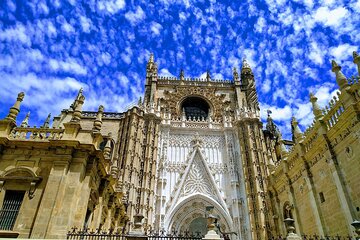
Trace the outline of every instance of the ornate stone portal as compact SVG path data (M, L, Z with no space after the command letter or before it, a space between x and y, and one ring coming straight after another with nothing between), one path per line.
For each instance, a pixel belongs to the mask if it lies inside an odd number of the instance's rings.
M144 105L145 109L156 105L162 114L162 121L159 128L159 134L157 176L154 229L183 230L189 230L195 232L206 232L204 225L206 214L206 207L213 206L218 219L221 232L229 233L232 239L251 239L253 228L250 223L249 209L247 200L245 179L241 157L243 151L239 139L239 126L245 126L249 123L241 120L251 120L252 124L259 125L260 121L257 109L249 106L257 106L257 102L247 103L250 91L249 86L254 87L251 70L245 69L247 74L244 78L244 82L240 84L240 79L235 76L233 80L219 80L211 79L210 75L205 79L185 79L183 71L180 79L157 77L157 73L148 68ZM156 63L149 62L148 66L156 66ZM258 239L265 234L259 232ZM253 214L259 214L254 209ZM259 152L264 151L260 147Z

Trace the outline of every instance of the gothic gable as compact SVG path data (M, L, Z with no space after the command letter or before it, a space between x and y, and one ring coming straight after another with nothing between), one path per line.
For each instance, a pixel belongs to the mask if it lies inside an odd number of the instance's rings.
M190 195L197 194L202 193L200 194L206 195L215 200L225 209L227 209L224 201L222 198L214 179L208 166L204 156L201 152L199 146L194 146L193 151L189 153L190 157L186 158L188 159L186 164L187 166L184 171L182 175L179 187L177 189L175 196L172 200L170 204L170 209L174 209L175 206L184 198Z

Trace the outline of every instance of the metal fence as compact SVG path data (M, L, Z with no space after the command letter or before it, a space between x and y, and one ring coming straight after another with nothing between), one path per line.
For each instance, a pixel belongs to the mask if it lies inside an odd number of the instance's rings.
M205 237L198 232L194 234L194 233L187 231L182 232L178 232L174 231L166 233L166 231L165 230L162 230L158 231L150 231L147 235L148 239L151 240L199 240Z
M354 240L357 238L350 236L338 236L340 235L332 236L322 236L318 235L314 234L316 235L301 235L301 238L304 240ZM286 240L286 236L278 236L276 237L272 237L268 240Z
M89 229L82 229L72 228L72 230L67 233L67 239L80 240L126 240L130 237L135 237L127 233L117 231L109 230L105 231L100 229L93 231ZM158 231L149 231L144 234L143 237L149 240L201 240L204 236L198 232L199 233L193 233L188 231L180 232L173 231L167 232L164 230L160 230ZM302 240L356 240L356 238L351 236L338 236L340 235L332 236L321 236L316 234L314 235L301 235ZM286 236L277 236L275 237L271 237L267 240L286 240ZM221 237L226 240L226 239L230 239L228 235L222 235Z
M75 240L79 239L84 240L98 240L102 239L111 240L126 240L127 238L132 236L127 233L116 231L111 230L106 231L99 229L94 231L87 228L83 229L72 228L72 230L67 233L67 239L71 239ZM188 231L182 232L177 232L173 231L168 233L162 229L158 231L149 231L143 235L149 240L201 240L204 236L199 233L194 234Z
M67 239L72 239L77 240L75 239L88 240L96 240L100 239L117 240L126 240L126 234L123 233L118 231L114 232L114 231L110 229L109 231L104 231L100 229L96 229L95 231L88 229L90 228L81 229L77 229L75 226L72 230L67 233Z

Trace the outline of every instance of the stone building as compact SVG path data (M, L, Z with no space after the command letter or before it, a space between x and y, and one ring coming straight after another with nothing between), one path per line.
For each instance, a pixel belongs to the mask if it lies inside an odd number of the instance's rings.
M331 63L339 88L339 93L325 110L320 109L314 96L310 97L315 118L313 124L302 134L294 117L292 122L293 140L283 140L270 116L265 128L260 120L258 102L254 76L249 65L244 61L240 71L233 69L233 80L214 80L208 71L206 79L186 78L183 71L175 78L158 76L158 68L152 54L146 67L146 82L144 96L137 105L122 113L106 112L101 105L97 112L82 111L85 97L81 89L72 105L54 118L50 128L50 115L41 127L28 126L29 114L18 127L16 121L25 93L19 94L16 102L4 119L0 121L0 227L2 236L6 235L35 238L63 238L71 227L133 230L135 219L142 219L143 230L158 229L199 231L205 234L207 208L212 207L222 232L228 233L232 239L267 239L273 236L286 234L285 218L295 219L296 231L301 234L353 234L351 223L360 218L360 174L360 139L360 91L359 78L346 79L336 63ZM354 52L354 61L360 70L360 57Z

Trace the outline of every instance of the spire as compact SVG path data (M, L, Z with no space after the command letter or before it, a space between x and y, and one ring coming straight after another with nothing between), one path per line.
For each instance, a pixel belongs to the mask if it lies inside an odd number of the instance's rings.
M43 128L49 128L50 127L50 123L51 113L49 113L42 127Z
M154 63L154 57L153 53L150 54L149 63Z
M24 120L22 122L20 126L21 127L25 128L29 127L28 121L29 123L30 110L26 115Z
M206 75L206 80L209 81L211 80L210 72L211 71L207 70Z
M151 53L147 64L147 70L152 70L152 69L154 65L154 57L153 53Z
M75 110L77 104L80 97L83 93L83 88L81 87L78 92L77 96L74 101L70 106L71 109L74 110Z
M17 97L17 99L14 105L10 109L8 116L5 118L8 120L12 120L10 121L16 122L16 120L17 116L20 111L20 104L23 100L25 95L24 92L20 92Z
M138 105L139 107L142 106L142 97L140 96L138 101Z
M347 80L343 73L341 71L341 66L339 66L333 59L331 63L332 65L332 72L334 72L336 76L336 81L339 86L340 90L343 90L348 84Z
M81 88L77 97L77 98L74 103L75 103L75 107L74 112L72 117L71 122L79 122L81 118L82 112L82 105L84 104L85 98L83 94L82 93L82 88Z
M252 72L252 70L250 66L244 57L243 62L241 72L245 72L249 71Z
M356 51L353 51L353 61L357 66L358 72L358 76L360 76L360 57Z
M295 117L292 117L291 126L292 124L293 135L295 142L299 142L303 137L303 134L300 129L298 125L298 123Z
M233 78L234 82L238 82L239 80L239 75L235 66L233 69Z
M185 80L184 79L184 71L185 70L181 69L179 78L180 78L181 81Z
M317 97L315 97L311 92L310 94L310 101L312 104L313 109L313 113L315 117L315 120L317 120L321 118L323 116L322 111L320 107L317 102Z
M271 115L272 111L271 110L267 110L268 117L267 118L266 130L268 130L272 136L272 138L277 139L279 138L280 134L279 130L275 123L274 124L272 117L271 119Z

